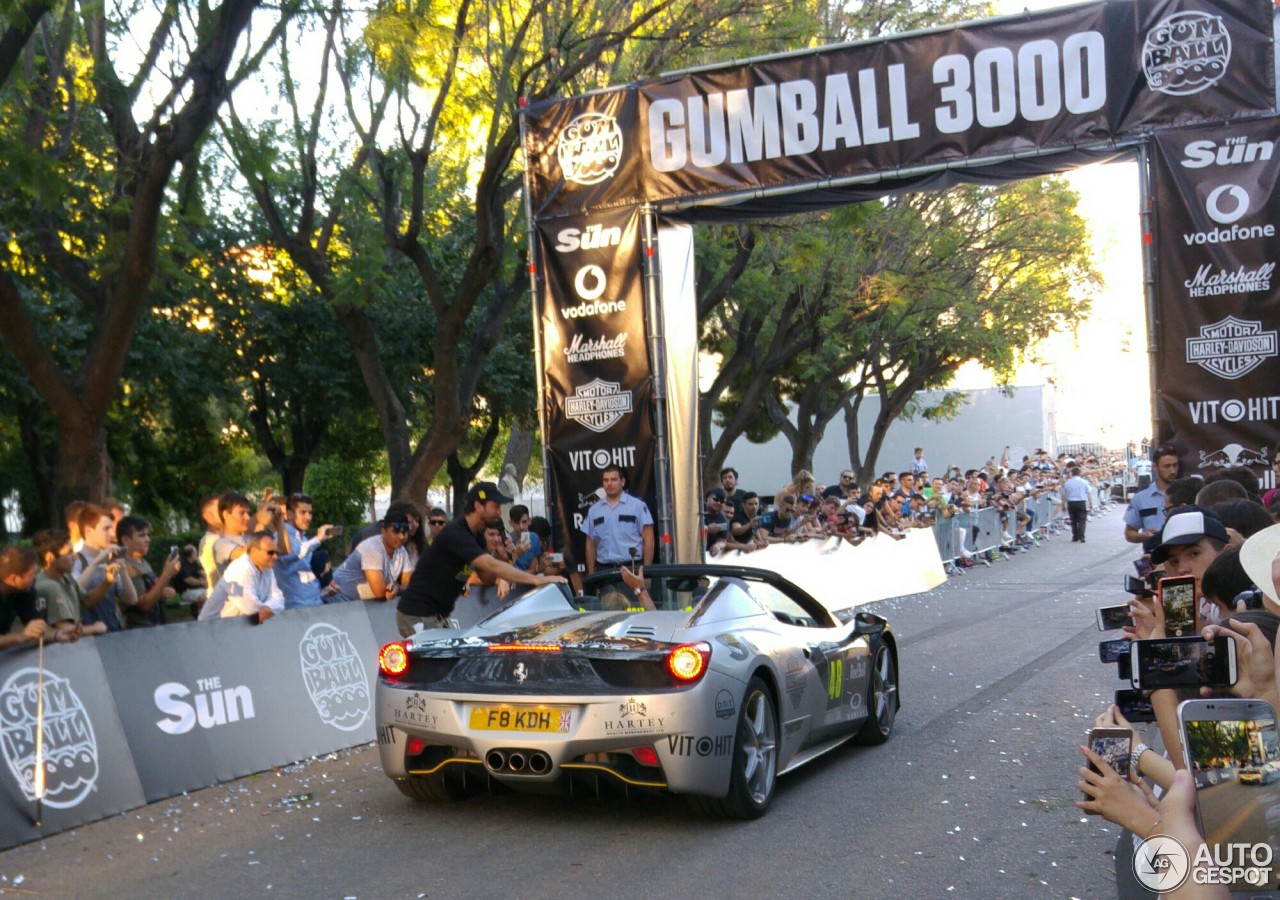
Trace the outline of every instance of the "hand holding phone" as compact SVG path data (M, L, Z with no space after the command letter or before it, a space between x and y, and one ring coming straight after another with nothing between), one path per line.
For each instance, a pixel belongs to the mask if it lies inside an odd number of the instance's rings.
M1132 683L1135 688L1147 690L1174 687L1194 687L1199 686L1220 687L1233 685L1237 679L1237 660L1235 643L1227 636L1218 636L1211 643L1198 636L1132 641L1131 656Z
M1104 727L1096 727L1088 730L1086 744L1093 753L1100 757L1121 777L1127 779L1129 774L1129 762L1132 740L1132 731L1126 728ZM1088 768L1101 774L1098 768L1091 761Z
M1120 605L1098 608L1096 612L1096 623L1099 630L1104 631L1116 630L1132 624L1129 605L1125 604Z
M1164 616L1164 637L1179 637L1190 636L1198 633L1198 612L1195 595L1195 578L1190 576L1161 579L1159 583L1159 597Z
M1275 844L1268 811L1280 805L1280 736L1277 732L1276 713L1265 700L1228 698L1185 701L1178 706L1180 744L1197 791L1197 816L1206 844L1223 855L1238 847L1253 848ZM1264 883L1252 883L1245 877L1249 865L1247 849L1243 866L1234 861L1218 869L1233 877L1229 889L1261 892L1280 888L1280 865L1259 869Z

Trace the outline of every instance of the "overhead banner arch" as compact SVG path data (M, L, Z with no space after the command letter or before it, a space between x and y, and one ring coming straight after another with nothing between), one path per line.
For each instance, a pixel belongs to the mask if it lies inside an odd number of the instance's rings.
M1116 157L1163 130L1272 117L1275 111L1273 5L1262 0L1111 0L679 72L571 98L529 104L521 115L535 296L547 296L551 284L541 274L559 267L552 244L538 236L557 232L561 219L584 231L606 211L640 209L650 220L644 233L660 233L667 222L726 221L788 214L902 192L945 187L962 181L995 182L1048 173ZM683 297L658 296L662 264L656 240L642 249L647 314L679 302L693 315L692 285ZM664 409L655 410L655 486L670 493L672 473L661 471L664 459L690 459L687 447L665 447ZM545 378L540 382L544 436L560 428ZM698 554L696 537L685 534L671 554L682 559ZM662 395L665 368L651 354L655 404ZM620 331L602 312L596 340L609 341ZM673 515L676 522L700 512L697 497ZM555 301L573 310L586 299L570 294ZM576 497L560 499L562 517Z

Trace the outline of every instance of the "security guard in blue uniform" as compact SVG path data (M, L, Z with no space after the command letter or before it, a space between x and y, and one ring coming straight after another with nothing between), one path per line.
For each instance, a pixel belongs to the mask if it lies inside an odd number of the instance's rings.
M586 573L591 574L600 568L619 567L636 562L652 564L654 552L654 531L652 517L646 502L625 492L626 479L619 466L609 466L603 470L602 481L605 497L591 506L582 527L586 537Z

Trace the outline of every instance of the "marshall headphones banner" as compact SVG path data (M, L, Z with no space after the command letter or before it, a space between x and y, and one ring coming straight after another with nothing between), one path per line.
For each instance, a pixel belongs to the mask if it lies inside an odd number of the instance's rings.
M1158 415L1165 439L1173 439L1183 456L1183 472L1208 475L1216 468L1235 465L1254 466L1261 477L1267 477L1280 428L1280 348L1277 343L1280 307L1276 292L1276 264L1280 259L1280 203L1276 195L1280 166L1275 119L1227 126L1161 133L1154 141L1152 168L1157 224L1155 239L1159 362L1157 372Z
M1113 0L928 32L696 70L575 98L532 104L524 114L530 202L536 217L642 203L693 204L710 198L804 185L821 188L838 179L873 181L905 176L904 170L1001 163L1011 154L1034 155L1038 150L1098 146L1158 128L1272 113L1272 4L1226 0L1128 2ZM773 213L795 211L805 200L797 197Z
M654 445L652 415L652 382L647 343L639 209L558 218L538 225L540 273L537 296L545 418L545 435L554 483L556 519L561 529L554 546L570 549L576 562L585 561L581 524L590 506L598 499L603 467L618 464L628 479L627 491L645 499L652 487Z

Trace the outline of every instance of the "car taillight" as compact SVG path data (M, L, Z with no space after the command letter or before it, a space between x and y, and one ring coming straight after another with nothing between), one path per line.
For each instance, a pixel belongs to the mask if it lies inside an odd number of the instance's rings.
M655 767L659 766L659 762L657 754L653 747L638 747L628 751L639 764L649 767Z
M406 747L406 756L416 756L422 754L426 747L426 740L419 737L408 737Z
M711 651L710 645L704 641L693 644L682 645L671 650L667 657L667 667L672 676L681 682L689 683L697 680L705 673Z
M379 668L382 674L390 678L397 678L404 674L409 668L409 656L407 646L402 642L393 642L384 646L381 650L378 658Z

